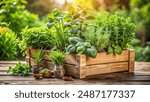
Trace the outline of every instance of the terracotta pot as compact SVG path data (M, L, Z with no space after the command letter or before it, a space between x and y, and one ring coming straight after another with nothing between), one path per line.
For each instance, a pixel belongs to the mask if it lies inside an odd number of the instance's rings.
M40 75L41 73L43 78L48 78L52 77L52 72L50 71L48 72L40 72Z

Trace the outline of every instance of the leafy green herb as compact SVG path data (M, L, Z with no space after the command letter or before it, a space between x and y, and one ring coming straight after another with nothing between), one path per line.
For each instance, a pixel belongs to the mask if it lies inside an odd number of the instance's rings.
M85 52L86 50L85 54L93 58L95 58L97 54L97 50L94 46L90 46L92 47L86 49Z
M109 45L110 33L108 30L109 29L104 29L103 27L99 27L98 25L96 26L87 28L87 30L84 34L86 40L90 42L91 44L95 46L98 51L99 52L105 48Z
M134 31L135 25L132 23L130 18L126 18L117 13L113 14L104 14L104 15L97 18L97 21L96 21L99 26L103 27L104 30L108 30L108 31L110 34L110 38L109 43L108 52L112 52L112 48L114 53L121 54L122 50L126 49L131 41L134 37Z
M21 64L21 62L20 62L17 64L16 65L14 68L10 67L8 68L10 69L6 72L11 73L12 73L16 75L23 76L28 76L31 71L31 68L26 64Z
M51 33L49 29L45 27L34 27L32 28L27 29L29 28L27 28L23 29L22 34L22 38L25 43L26 41L26 46L29 47L39 49L48 49L52 48L52 44L51 40L52 42L52 37Z
M82 39L78 37L73 37L69 38L70 41L68 42L72 43L66 48L66 53L69 54L85 54L91 57L95 58L97 54L97 50L95 46L92 46L90 42L85 41Z
M0 60L15 60L17 55L17 46L15 42L16 42L17 38L17 36L13 31L6 27L0 27Z
M4 0L0 2L0 22L7 23L9 28L13 30L18 36L19 37L21 38L20 31L21 33L21 30L27 26L29 27L38 26L39 26L40 22L38 21L40 21L38 15L31 13L27 10L26 9L27 0Z
M41 67L39 66L41 65L43 61L42 62L43 58L44 50L41 49L37 51L34 55L35 62L37 67Z
M62 52L58 51L53 51L51 55L49 57L55 65L63 65L64 63L64 61L66 54Z
M55 47L59 50L64 51L66 47L67 47L69 43L68 41L69 37L76 36L82 37L82 32L83 34L85 26L84 24L84 20L90 19L93 17L87 16L86 17L86 12L85 10L80 8L76 9L72 7L72 8L69 9L69 12L62 12L59 10L55 9L50 13L48 14L48 18L49 22L48 22L47 26L53 33L53 39L52 41Z

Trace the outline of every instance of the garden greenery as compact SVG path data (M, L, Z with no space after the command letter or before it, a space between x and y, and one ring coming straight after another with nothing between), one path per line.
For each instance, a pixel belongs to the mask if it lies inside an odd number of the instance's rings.
M58 51L53 51L51 55L49 57L55 65L63 65L64 63L64 61L66 54L62 52Z
M53 62L57 65L63 64L63 58L66 56L60 52L65 52L68 54L85 54L88 56L95 58L98 52L105 51L109 52L107 53L112 53L121 54L123 50L128 48L128 47L133 37L134 39L134 25L129 18L122 17L122 16L116 13L114 14L109 14L107 13L102 16L97 16L99 17L95 18L91 16L87 16L87 12L83 9L79 9L79 11L73 8L70 11L66 12L62 12L59 10L55 9L51 12L48 15L48 21L49 21L47 25L48 28L42 27L27 28L23 29L22 34L22 38L25 43L26 41L26 46L29 47L38 49L42 49L59 50L53 52L51 57L50 57Z
M84 20L89 20L93 18L93 17L85 15L88 13L83 9L81 8L76 9L72 7L71 7L69 11L65 12L61 12L60 10L55 9L51 12L48 14L48 18L49 22L48 22L47 26L53 33L53 41L52 41L55 47L60 50L63 51L64 51L67 46L68 46L68 38L73 36L77 36L82 37L82 33L84 32Z
M31 28L26 28L22 30L22 37L24 45L23 43L23 45L27 47L38 49L51 49L52 47L51 40L52 42L52 35L50 31L47 27L35 27ZM24 43L25 41L27 43Z
M91 57L95 58L97 54L97 50L95 46L91 45L91 43L87 41L85 41L82 39L78 37L70 37L69 40L70 45L66 48L66 53L69 54L85 54Z
M15 42L17 38L17 36L13 31L6 27L0 27L0 60L15 60L17 55L17 46Z
M0 8L1 6L0 13L0 24L8 23L6 24L10 25L8 27L14 31L14 32L18 34L19 38L20 37L22 36L19 34L22 29L27 26L29 27L38 26L40 24L38 16L35 14L31 13L27 10L25 10L25 5L27 4L26 0L2 0L0 3Z
M37 67L40 67L42 65L43 59L44 50L42 49L39 50L35 53L33 57L34 57L35 61Z
M100 26L96 26L88 28L84 35L85 35L85 39L91 43L91 44L95 46L98 52L102 51L103 49L107 48L107 47L109 44L110 34L110 30L109 32L108 28L98 27Z
M28 76L31 72L32 71L31 68L32 67L30 67L26 64L22 64L20 61L18 64L17 63L15 67L9 67L9 70L6 72L10 73L21 76Z
M129 44L130 44L131 41L134 37L134 31L135 25L132 23L130 18L126 18L122 16L117 13L113 14L109 14L108 13L104 14L104 15L97 18L97 21L96 21L99 26L104 28L104 30L108 31L110 35L109 46L107 50L108 53L114 53L121 54L122 50L127 49Z

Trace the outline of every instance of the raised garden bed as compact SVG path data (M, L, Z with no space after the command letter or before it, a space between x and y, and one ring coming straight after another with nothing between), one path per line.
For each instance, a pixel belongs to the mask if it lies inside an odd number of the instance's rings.
M128 50L124 50L120 55L116 54L117 55L112 54L108 54L105 52L98 53L96 58L92 58L87 56L83 54L79 55L75 54L68 55L65 60L65 64L64 67L66 72L64 73L67 75L72 76L76 78L86 78L88 76L99 74L103 74L115 72L120 72L124 71L129 72L133 72L134 70L134 50L130 49ZM34 59L33 56L35 52L36 54L37 49L28 49L27 51L27 55L26 59L27 63L31 66L35 65ZM49 50L44 50L44 52L43 65L46 67L51 68L53 67L53 63L46 57L51 53Z

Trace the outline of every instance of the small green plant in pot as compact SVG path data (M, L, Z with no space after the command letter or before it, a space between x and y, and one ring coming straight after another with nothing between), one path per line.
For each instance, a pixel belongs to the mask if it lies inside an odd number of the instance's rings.
M65 72L64 68L63 67L65 56L66 56L65 53L58 51L53 51L51 55L49 57L55 65L54 69L54 73L55 77L60 78L62 78L64 76Z
M41 70L40 73L40 75L41 73L43 78L48 78L52 77L52 71L50 69L46 68L45 68Z
M39 51L35 53L34 57L35 63L35 64L37 64L32 67L33 69L33 74L38 74L41 69L43 69L42 62L43 64L43 56L44 50L40 49Z

